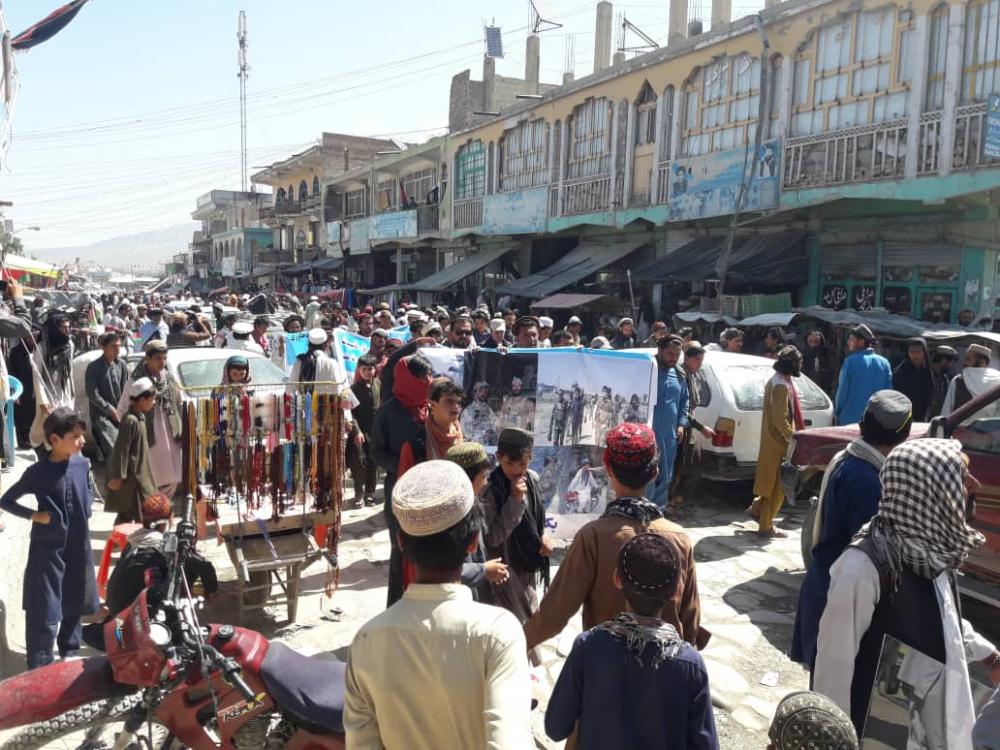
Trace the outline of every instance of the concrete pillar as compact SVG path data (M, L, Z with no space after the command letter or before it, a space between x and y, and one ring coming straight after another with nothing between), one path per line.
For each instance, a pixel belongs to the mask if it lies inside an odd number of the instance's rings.
M622 202L622 208L629 207L631 198L632 191L634 160L635 138L634 133L636 125L636 118L637 112L636 105L630 101L628 107L626 126L626 146L623 181Z
M671 129L670 148L670 153L667 158L671 161L677 158L680 153L680 143L682 127L682 120L685 115L686 98L682 87L674 91L673 114Z
M950 7L945 78L944 103L942 115L939 161L939 175L948 176L953 169L955 137L955 115L961 92L962 66L964 55L964 44L966 16L966 4L955 4Z
M658 92L656 115L655 150L649 190L650 200L650 205L656 205L659 201L659 168L663 146L663 122L665 115L670 103L666 101L666 95L662 92Z
M540 66L540 37L536 34L529 34L526 41L526 49L525 78L529 90L525 93L538 93L539 74Z
M711 28L715 29L720 26L727 24L732 20L731 17L732 0L712 0L711 11Z
M773 93L777 99L778 121L776 126L777 131L772 133L770 137L785 137L791 135L791 115L793 88L794 70L795 62L792 56L784 56L782 60L781 75L781 87Z
M670 0L669 10L668 37L668 46L682 40L686 37L687 25L688 0Z
M495 111L494 107L495 93L495 59L490 57L484 57L483 66L483 94L482 111L487 112Z
M908 124L904 166L906 178L916 178L920 149L920 118L925 97L927 78L925 74L926 65L917 65L910 75L911 77L907 103L907 114ZM922 13L915 16L911 43L910 62L927 60L929 37L929 17L927 13Z
M561 215L563 203L565 174L571 146L569 142L569 135L568 118L564 118L560 123L560 149L559 162L556 166L558 178L558 195L556 215Z
M610 66L613 32L613 5L606 0L597 3L594 57L594 73Z
M618 152L618 146L619 140L618 135L620 115L620 108L617 101L613 101L613 105L611 123L611 132L612 136L610 162L609 170L610 184L607 209L609 211L615 211L615 186L617 178Z

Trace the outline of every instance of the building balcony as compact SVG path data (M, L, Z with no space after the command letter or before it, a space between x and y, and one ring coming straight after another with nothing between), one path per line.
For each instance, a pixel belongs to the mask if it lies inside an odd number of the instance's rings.
M483 197L476 197L460 200L456 200L453 205L453 225L455 229L467 229L477 227L483 223Z
M417 222L417 234L420 235L437 232L439 229L439 219L440 207L438 203L433 204L418 206L416 210Z

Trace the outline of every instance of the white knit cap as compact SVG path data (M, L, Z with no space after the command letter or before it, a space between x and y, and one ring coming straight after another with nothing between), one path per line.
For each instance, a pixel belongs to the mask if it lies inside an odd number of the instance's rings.
M549 329L553 328L554 323L552 318L544 316L539 318L540 327Z
M309 343L318 346L325 344L329 338L326 331L322 328L317 327L312 329L308 333L308 339Z
M473 507L475 499L471 483L463 469L452 461L440 460L430 460L418 464L409 469L397 482L392 492L392 509L401 529L409 536L426 537L448 530L464 519Z
M131 398L136 398L145 393L155 391L155 387L151 379L147 377L143 377L133 381L128 392Z

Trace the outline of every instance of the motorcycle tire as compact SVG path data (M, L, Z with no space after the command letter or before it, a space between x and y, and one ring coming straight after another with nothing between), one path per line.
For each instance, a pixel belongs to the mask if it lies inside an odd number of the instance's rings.
M97 701L78 706L54 718L28 726L0 746L0 750L31 750L48 746L67 748L73 747L88 748L111 747L114 738L109 742L101 742L100 735L103 727L123 722L126 715L142 701L142 692L134 691L124 694L119 694ZM77 733L83 733L79 741L69 740L68 736Z

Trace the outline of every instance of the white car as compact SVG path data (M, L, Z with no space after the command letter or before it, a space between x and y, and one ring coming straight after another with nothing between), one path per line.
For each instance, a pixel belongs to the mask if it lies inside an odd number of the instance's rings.
M283 370L259 353L212 347L188 347L169 350L166 366L182 387L200 389L192 395L197 396L207 395L210 389L221 383L225 361L235 354L243 354L249 359L251 381L257 386L282 385L287 382L287 377ZM100 349L84 352L73 359L73 376L75 388L75 403L77 412L89 421L89 402L86 395L85 380L87 366L102 355ZM127 355L127 360L130 374L142 358L140 352ZM87 440L93 441L88 423ZM191 392L185 392L185 397L191 397Z
M704 383L700 400L694 415L701 423L714 429L716 434L712 441L697 433L696 440L701 452L701 462L705 478L717 480L743 480L754 477L759 448L764 387L774 373L773 360L757 356L707 350L703 363ZM805 375L795 379L806 427L825 427L833 424L833 405L829 397Z

